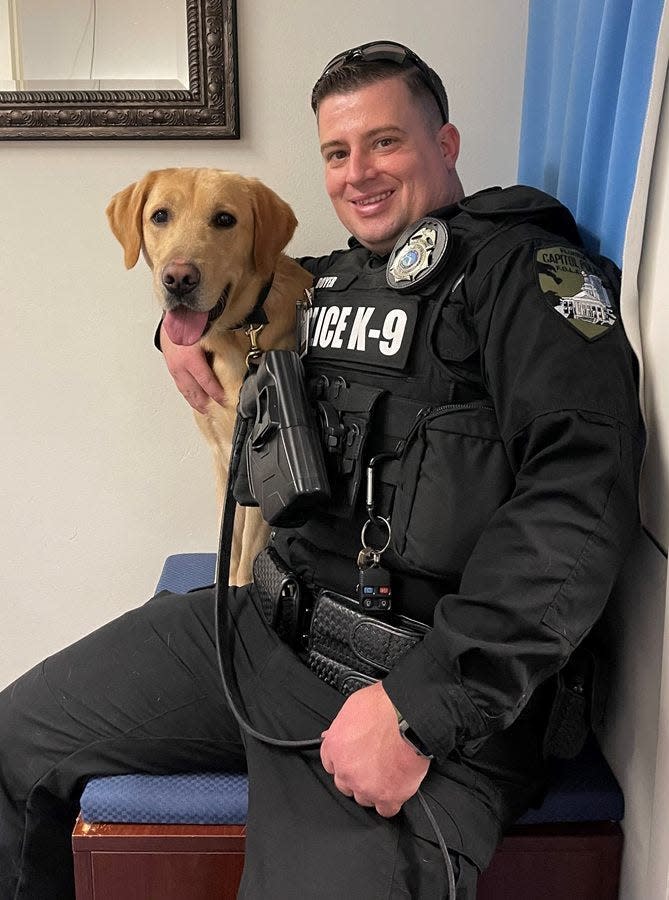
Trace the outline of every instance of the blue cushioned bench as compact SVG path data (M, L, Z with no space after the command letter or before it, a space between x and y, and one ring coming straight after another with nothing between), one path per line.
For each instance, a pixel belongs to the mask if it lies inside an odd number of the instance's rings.
M500 847L491 866L481 879L479 900L502 900L507 897L519 900L540 897L550 900L610 900L616 899L622 837L618 824L624 815L623 795L595 740L591 739L576 760L555 762L551 786L541 806L526 813ZM241 773L192 773L162 776L135 774L95 778L88 782L81 799L81 814L74 838L76 861L87 836L109 838L110 823L174 827L181 826L222 827L242 826L247 817L247 778ZM170 590L179 593L214 582L215 554L209 553L188 553L167 557L157 590ZM134 887L123 884L124 900L149 900L153 893L129 893ZM85 892L82 877L78 872L77 900L108 895ZM200 898L197 892L184 893L183 884L174 896L181 900ZM521 883L517 875L528 861L532 865ZM87 860L88 881L94 880L92 862ZM170 896L162 886L160 896L167 900ZM191 875L188 890L196 891Z

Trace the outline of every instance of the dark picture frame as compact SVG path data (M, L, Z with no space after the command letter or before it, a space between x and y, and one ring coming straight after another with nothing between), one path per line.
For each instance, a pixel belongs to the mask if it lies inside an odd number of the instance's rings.
M236 0L185 0L186 8L189 85L188 90L71 91L0 91L0 140L111 139L239 139Z

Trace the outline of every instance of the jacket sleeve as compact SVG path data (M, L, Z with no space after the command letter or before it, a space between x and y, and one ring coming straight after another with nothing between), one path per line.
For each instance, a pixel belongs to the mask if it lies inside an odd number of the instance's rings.
M539 279L536 263L541 244L530 240L498 260L477 260L463 281L471 321L478 336L484 381L494 403L502 438L515 478L515 490L489 521L464 570L458 593L443 597L435 610L434 629L383 680L390 698L437 757L446 756L454 747L506 728L522 710L535 687L560 668L600 616L638 525L637 498L643 431L638 405L637 368L620 320L592 341L555 308Z
M333 263L338 257L347 252L342 250L337 250L326 256L318 257L303 256L305 257L296 257L295 261L313 275L315 279L322 274L330 269Z

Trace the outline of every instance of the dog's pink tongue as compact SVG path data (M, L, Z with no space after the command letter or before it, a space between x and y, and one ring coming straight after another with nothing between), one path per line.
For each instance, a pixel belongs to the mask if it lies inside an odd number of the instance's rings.
M175 309L166 312L163 322L164 327L170 340L176 345L191 345L197 342L204 332L208 319L208 313L191 310L183 306L179 306Z

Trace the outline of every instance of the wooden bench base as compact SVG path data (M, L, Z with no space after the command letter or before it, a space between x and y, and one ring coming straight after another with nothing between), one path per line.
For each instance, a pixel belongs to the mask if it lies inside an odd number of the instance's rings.
M182 825L86 824L78 818L72 837L77 900L202 900L235 900L244 864L245 840L245 825Z
M619 881L623 842L623 833L616 823L589 823L518 826L499 845L490 865L480 878L477 900L618 900Z
M237 825L177 825L85 824L79 819L72 834L77 900L211 900L235 900L244 862L245 827ZM623 838L619 826L612 823L585 823L585 824L519 827L506 837L498 849L489 868L480 879L477 900L616 900Z

